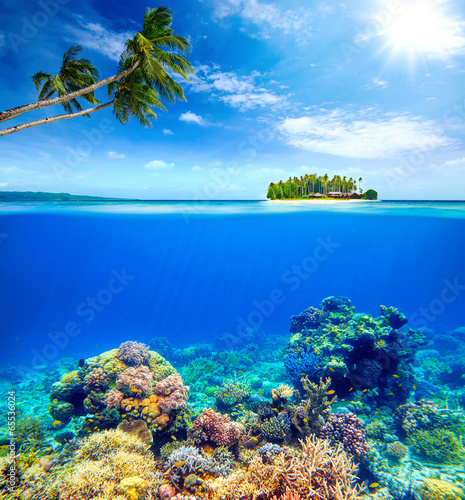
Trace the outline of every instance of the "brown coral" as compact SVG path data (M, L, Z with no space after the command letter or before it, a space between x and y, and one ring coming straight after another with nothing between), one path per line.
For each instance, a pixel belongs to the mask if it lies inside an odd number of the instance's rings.
M150 394L152 391L152 380L153 376L148 367L144 366L141 366L137 368L127 368L124 372L120 374L117 380L117 389L123 392L130 393L135 396L141 397L141 396Z
M179 374L174 374L165 378L157 383L154 390L155 395L164 396L159 403L161 409L167 413L173 410L185 409L188 396L189 387L183 385L183 380Z
M142 343L134 341L128 341L121 344L115 357L126 364L128 366L137 368L142 365L148 365L150 356L148 346Z

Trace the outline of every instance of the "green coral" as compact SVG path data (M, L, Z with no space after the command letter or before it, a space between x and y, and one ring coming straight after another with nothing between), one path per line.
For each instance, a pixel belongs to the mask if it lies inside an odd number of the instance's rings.
M399 441L395 441L387 444L386 449L386 454L390 457L395 459L396 460L402 460L407 455L408 451L408 447L404 445Z
M245 398L251 394L251 388L248 382L244 382L231 379L225 381L221 387L216 391L215 395L218 406L231 407L243 402Z
M463 463L465 460L465 450L462 445L453 432L446 429L439 428L431 430L418 430L412 433L407 439L407 443L413 448L416 453L421 453L433 460L444 463Z

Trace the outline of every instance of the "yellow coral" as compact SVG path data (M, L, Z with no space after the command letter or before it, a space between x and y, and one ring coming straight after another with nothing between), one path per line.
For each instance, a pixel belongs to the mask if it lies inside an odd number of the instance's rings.
M101 354L95 357L87 359L86 362L91 369L99 367L103 369L108 377L110 382L115 382L115 381L119 374L123 372L127 367L127 365L115 357L119 349L112 349Z
M421 487L419 493L421 500L457 500L461 498L465 498L463 491L450 483L442 480L429 478L424 481Z
M166 360L158 353L154 351L149 351L150 355L149 362L150 369L153 374L153 381L160 381L168 376L176 373L176 371L170 363Z
M144 498L146 494L147 488L147 484L144 480L137 476L127 478L123 479L117 489L119 492L124 494L128 500L140 500Z
M80 375L78 370L67 373L65 373L62 377L60 383L64 385L71 385L73 386L78 384L81 383Z

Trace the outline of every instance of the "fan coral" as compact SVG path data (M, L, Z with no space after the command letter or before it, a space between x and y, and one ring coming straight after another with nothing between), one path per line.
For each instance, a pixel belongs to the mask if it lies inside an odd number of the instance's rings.
M408 447L404 445L399 441L395 441L387 444L386 451L387 455L397 460L401 460L407 455L408 451Z
M311 306L301 313L297 315L291 316L291 320L290 333L298 333L305 329L316 329L321 323L324 319L324 313L320 310Z
M104 401L108 409L114 408L119 409L124 396L122 392L118 390L111 390L105 394L105 396Z
M356 460L362 460L365 454L368 450L368 445L365 439L365 432L362 428L363 424L354 413L335 413L330 415L324 426L321 429L320 436L334 443L341 443L347 453L350 453Z
M124 372L120 374L117 380L117 389L123 392L138 396L147 395L152 392L152 380L153 376L148 367L144 366L140 366L137 368L127 368Z
M209 441L211 441L217 445L231 446L238 442L245 429L242 425L235 422L231 422L228 416L216 412L211 408L206 408L202 413L193 423L193 434L194 440L198 443Z
M188 398L188 393L189 387L183 385L183 380L179 374L173 374L158 382L155 387L154 392L157 395L165 397L159 401L159 406L162 411L167 413L173 410L178 410L186 408L186 402Z
M127 366L136 367L136 368L142 365L149 365L150 354L148 348L145 344L139 342L133 341L128 341L121 344L115 357L126 364Z
M300 387L300 381L303 376L313 377L317 373L320 362L319 360L312 350L304 350L299 352L290 354L284 358L284 365L287 373L295 386Z
M98 367L93 369L84 377L84 389L86 392L95 391L101 391L108 387L108 379L103 369Z

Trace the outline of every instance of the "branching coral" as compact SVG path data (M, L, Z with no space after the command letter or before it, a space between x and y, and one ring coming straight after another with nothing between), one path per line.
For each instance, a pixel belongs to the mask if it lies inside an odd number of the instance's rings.
M142 343L134 341L128 341L121 344L115 357L126 364L127 366L134 367L138 367L142 365L149 365L150 354L149 351L148 346Z
M318 434L331 410L331 406L336 400L336 395L328 401L328 389L331 383L331 379L327 378L324 383L320 378L319 385L310 382L306 376L302 380L303 387L306 392L306 397L301 403L292 419L292 423L300 434L304 436L311 434Z
M148 367L144 366L140 366L137 368L127 368L124 372L120 374L117 380L117 389L127 394L140 397L144 395L148 395L152 393L152 380L153 376Z
M229 500L240 498L249 500L269 497L282 494L287 488L288 494L299 495L303 498L314 500L326 500L330 499L347 500L356 500L361 488L354 484L356 479L356 467L340 446L333 447L326 441L313 437L308 437L302 444L302 452L286 450L276 455L268 455L265 461L262 456L258 455L253 458L247 470L237 472L226 478L221 478L207 482L207 489L214 498L222 498Z
M237 404L243 402L245 398L251 394L251 390L250 385L246 382L241 382L236 380L227 380L223 383L222 387L218 389L215 393L216 400L218 405L227 407L236 405Z
M216 412L211 408L207 408L202 413L193 423L192 432L194 440L199 443L211 441L217 445L231 446L238 442L245 429L242 425L235 422L231 422L228 416Z
M408 451L408 447L404 445L399 441L395 441L387 444L386 449L386 454L390 457L396 460L401 460L407 455Z

